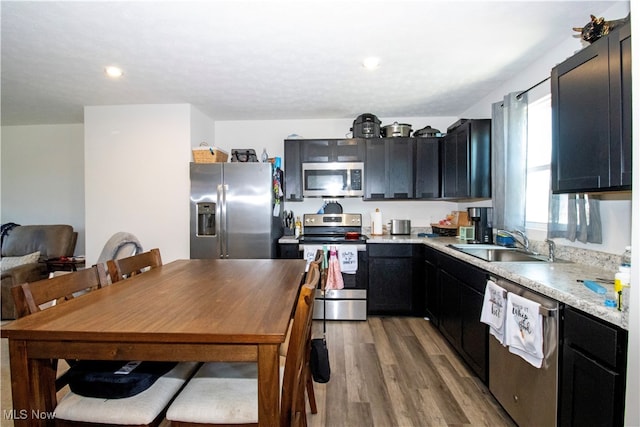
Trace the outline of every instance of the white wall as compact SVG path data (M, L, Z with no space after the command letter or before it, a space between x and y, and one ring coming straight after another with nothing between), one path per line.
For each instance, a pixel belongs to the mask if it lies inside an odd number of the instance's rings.
M194 118L200 123L192 123L192 107L186 104L176 105L142 105L85 107L85 165L87 248L87 262L95 262L106 241L117 231L127 231L137 236L145 249L160 247L164 263L189 256L189 224L188 220L189 168L192 128L204 129L202 117Z
M577 51L581 49L587 44L579 38L573 35L577 34L567 27L567 40L555 48L545 52L538 57L531 57L531 63L527 68L526 72L519 74L503 85L490 93L483 99L479 102L471 106L461 114L461 117L490 117L491 113L491 104L501 100L506 93L525 90L535 85L550 76L551 68L571 56ZM610 19L624 18L629 12L630 8L630 3L618 3L600 14L599 11L588 11L585 16L591 13ZM581 26L581 24L576 24L576 26Z
M205 143L211 146L215 146L215 124L212 119L207 116L195 107L190 106L190 119L191 123L190 135L191 147L198 147L201 143Z
M37 224L70 224L79 234L75 254L80 255L85 254L84 183L83 158L84 154L83 125L79 124L66 125L2 126L2 154L1 173L2 179L0 223L14 222L22 225Z

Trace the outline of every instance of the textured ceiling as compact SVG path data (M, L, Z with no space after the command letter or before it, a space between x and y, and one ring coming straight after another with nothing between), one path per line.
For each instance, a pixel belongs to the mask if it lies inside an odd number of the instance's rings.
M572 35L571 27L585 24L590 13L600 13L616 2L504 1L326 1L189 1L41 2L1 1L1 89L2 125L82 123L84 105L191 103L214 120L353 118L366 111L383 117L456 116L521 71L534 60ZM111 64L123 67L125 75L118 81L106 79L102 69ZM363 69L360 62L367 56L381 57L381 66L374 72Z

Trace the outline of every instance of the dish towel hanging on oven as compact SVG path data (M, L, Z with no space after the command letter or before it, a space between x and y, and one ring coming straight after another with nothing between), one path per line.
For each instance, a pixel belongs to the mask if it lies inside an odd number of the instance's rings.
M507 291L491 280L487 280L484 297L480 321L490 326L489 331L502 345L505 345L504 339L505 325L505 317L507 303L506 299Z
M323 249L323 245L309 245L305 244L304 247L304 252L303 254L304 258L307 262L307 270L309 265L315 258L317 251Z
M329 252L329 256L327 278L325 289L327 290L336 289L344 289L344 283L340 268L340 263L338 259L336 248L335 246L331 246Z
M356 274L358 267L358 257L357 246L353 245L338 245L337 248L337 253L340 264L340 269L342 273L349 274Z
M544 359L543 346L543 317L540 313L540 304L519 296L512 293L508 293L507 300L507 308L505 330L505 343L509 348L510 352L521 357L535 367L540 368Z

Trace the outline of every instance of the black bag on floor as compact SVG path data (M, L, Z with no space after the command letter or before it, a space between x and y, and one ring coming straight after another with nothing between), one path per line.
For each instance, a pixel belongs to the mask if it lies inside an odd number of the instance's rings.
M310 362L310 368L312 375L314 381L318 383L327 383L330 379L330 366L328 350L326 342L326 309L325 286L325 282L321 280L321 289L323 297L323 337L319 338L311 339Z
M328 350L326 343L326 339L324 338L311 339L310 368L314 382L325 383L330 380L330 366Z

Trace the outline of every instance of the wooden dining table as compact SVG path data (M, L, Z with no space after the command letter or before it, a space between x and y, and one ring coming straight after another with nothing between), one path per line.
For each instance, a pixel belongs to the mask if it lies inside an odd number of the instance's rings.
M56 402L55 376L50 359L64 359L187 361L256 361L258 365L258 409L260 426L275 426L279 424L279 345L284 342L289 322L294 310L306 264L304 260L282 259L216 259L212 260L178 260L48 309L16 320L2 327L1 336L8 339L10 362L14 425L51 425Z

